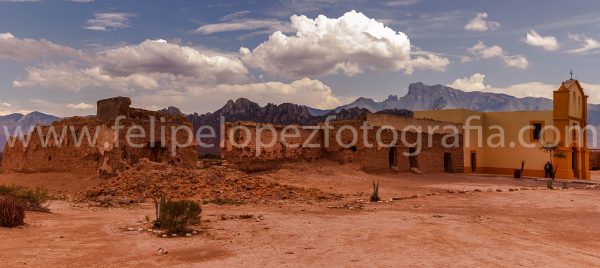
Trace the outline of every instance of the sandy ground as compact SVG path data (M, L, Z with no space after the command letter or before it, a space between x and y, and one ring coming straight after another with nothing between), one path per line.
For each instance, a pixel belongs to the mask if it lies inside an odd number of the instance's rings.
M334 201L231 206L203 205L202 233L193 237L159 238L147 232L127 231L129 227L137 228L146 216L153 216L152 204L142 204L127 208L98 208L72 202L58 201L51 203L51 213L27 213L26 226L12 229L0 228L0 267L200 267L261 267L265 266L290 267L320 266L337 267L458 266L491 266L600 267L600 188L584 189L584 185L568 185L581 189L558 190L507 190L524 187L535 188L545 184L534 180L516 180L505 177L454 175L366 174L349 165L321 162L317 167L313 164L290 165L280 170L260 175L285 184L319 188L329 192L346 194L346 199ZM362 210L329 208L344 204L356 205L358 199L368 199L372 178L381 179L381 197L387 199L417 195L415 198L379 203L367 203ZM264 215L264 220L220 219L222 214L227 216L240 214ZM158 248L168 249L168 254L156 256Z

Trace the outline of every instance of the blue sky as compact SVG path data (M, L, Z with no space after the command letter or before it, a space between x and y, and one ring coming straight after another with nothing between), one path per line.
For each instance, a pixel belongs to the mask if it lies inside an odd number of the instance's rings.
M595 73L600 62L600 1L458 1L398 0L380 1L353 0L283 1L75 1L42 0L36 1L0 0L0 114L35 110L63 116L93 114L97 99L121 95L133 97L134 106L155 109L173 105L188 113L213 111L230 99L246 97L262 104L290 102L322 108L332 108L362 96L383 99L389 94L404 95L411 82L450 85L464 90L498 92L519 96L551 96L552 90L568 77L570 68L583 84L591 102L600 103L600 78Z

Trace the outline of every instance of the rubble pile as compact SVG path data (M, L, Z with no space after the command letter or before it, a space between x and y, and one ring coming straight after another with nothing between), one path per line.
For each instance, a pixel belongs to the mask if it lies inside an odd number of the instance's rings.
M339 198L340 196L323 192L319 190L285 185L270 181L259 176L245 173L233 168L225 166L214 166L204 169L192 169L153 162L142 158L139 163L120 173L115 177L81 194L82 199L107 205L135 203L158 197L163 194L168 198L184 198L219 203L266 203L284 200L299 201L306 201L325 200Z

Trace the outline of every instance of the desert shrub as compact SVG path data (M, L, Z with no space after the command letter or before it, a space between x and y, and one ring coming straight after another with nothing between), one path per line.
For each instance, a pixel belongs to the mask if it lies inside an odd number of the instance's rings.
M7 227L15 227L24 224L25 208L19 203L17 199L11 196L0 197L0 226Z
M8 186L0 185L0 196L7 196L14 197L18 203L22 205L26 210L35 211L40 211L45 212L49 210L44 204L51 199L51 196L47 190L47 189L39 187L35 189L30 189L18 186Z
M167 200L163 197L161 197L160 203L155 201L157 219L155 222L155 226L161 228L166 229L168 233L182 234L187 232L188 230L187 226L191 224L196 224L200 223L200 220L202 209L199 203L191 200Z

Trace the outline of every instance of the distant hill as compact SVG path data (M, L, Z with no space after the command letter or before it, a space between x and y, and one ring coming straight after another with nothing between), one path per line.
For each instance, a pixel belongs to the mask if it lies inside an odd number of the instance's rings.
M39 123L46 125L61 119L62 118L38 112L32 112L25 115L18 113L8 115L4 116L0 116L0 152L2 152L4 148L7 138L5 134L4 126L6 126L9 132L9 135L13 135L15 130L17 126L21 126L24 134L33 126L37 125Z

